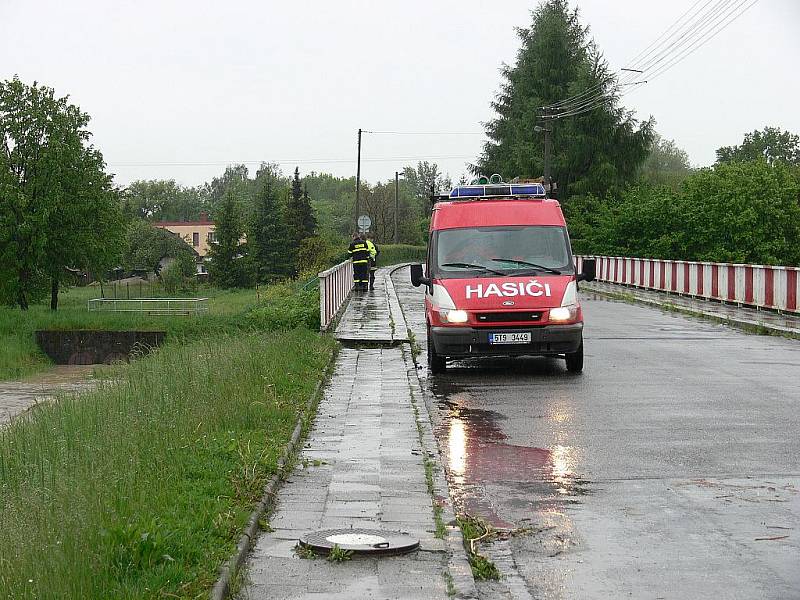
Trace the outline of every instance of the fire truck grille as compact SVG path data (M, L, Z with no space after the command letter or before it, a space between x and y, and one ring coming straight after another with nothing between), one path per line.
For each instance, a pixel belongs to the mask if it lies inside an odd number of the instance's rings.
M536 322L541 320L543 312L509 311L506 312L477 313L476 317L479 322L484 323L513 322Z

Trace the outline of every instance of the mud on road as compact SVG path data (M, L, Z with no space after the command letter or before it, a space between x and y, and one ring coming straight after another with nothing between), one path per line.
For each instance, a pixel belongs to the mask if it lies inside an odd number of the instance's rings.
M431 376L423 366L420 371L455 506L461 511L514 535L501 535L479 549L495 561L503 575L499 582L478 583L482 598L800 598L800 410L800 341L748 334L673 313L584 294L586 365L583 375L567 374L563 360L540 358L474 360L451 363L443 376ZM417 360L425 365L425 326L422 290L410 286L407 268L394 273L394 282L410 329L422 351Z

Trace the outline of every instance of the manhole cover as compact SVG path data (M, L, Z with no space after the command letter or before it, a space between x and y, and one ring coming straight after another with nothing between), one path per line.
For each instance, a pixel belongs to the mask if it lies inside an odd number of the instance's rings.
M312 532L301 537L299 541L302 546L309 547L322 554L327 554L335 545L344 550L351 550L354 554L386 555L407 553L419 548L419 540L401 532L350 528L352 529L335 529Z

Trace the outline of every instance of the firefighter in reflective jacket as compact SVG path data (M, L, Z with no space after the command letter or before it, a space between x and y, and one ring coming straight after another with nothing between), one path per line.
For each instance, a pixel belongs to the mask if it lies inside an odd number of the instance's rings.
M354 286L356 289L363 290L367 289L368 285L370 253L367 244L360 233L353 234L353 239L348 249L348 253L352 261L353 269Z
M377 269L377 257L380 251L374 243L374 234L368 232L366 242L370 256L369 269L369 288L370 290L374 289L375 274Z

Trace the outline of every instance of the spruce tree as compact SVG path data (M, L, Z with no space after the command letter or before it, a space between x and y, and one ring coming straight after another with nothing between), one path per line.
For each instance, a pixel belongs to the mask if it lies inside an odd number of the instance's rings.
M216 218L215 235L216 241L211 246L209 253L209 274L218 287L229 288L242 286L245 282L245 270L242 262L240 242L243 233L239 209L233 191L229 189L225 193Z
M481 156L472 168L473 172L487 175L498 173L506 177L540 177L543 173L544 135L533 130L537 125L551 130L552 147L551 176L559 187L559 198L564 199L573 194L591 193L602 195L633 180L637 171L646 158L652 141L653 119L639 125L629 112L618 106L618 89L615 78L579 18L578 9L571 10L567 0L546 0L534 11L532 27L518 30L522 44L515 63L502 69L505 82L492 106L497 114L486 126L488 141ZM554 119L542 118L555 113L541 108L585 92L593 98L599 93L593 109L578 115Z
M283 213L277 199L275 181L271 178L265 178L261 188L257 193L255 209L250 224L248 237L249 257L256 280L261 284L291 275L294 264L293 259L294 255L289 247L287 229Z
M302 191L301 182L299 174L299 168L295 168L294 175L291 184L290 194L287 200L286 211L286 223L288 230L289 243L292 251L296 252L303 238L303 219L301 203L302 203Z
M301 201L302 227L303 239L306 239L315 235L317 227L317 222L308 192L307 188L304 184L303 189L303 193Z

